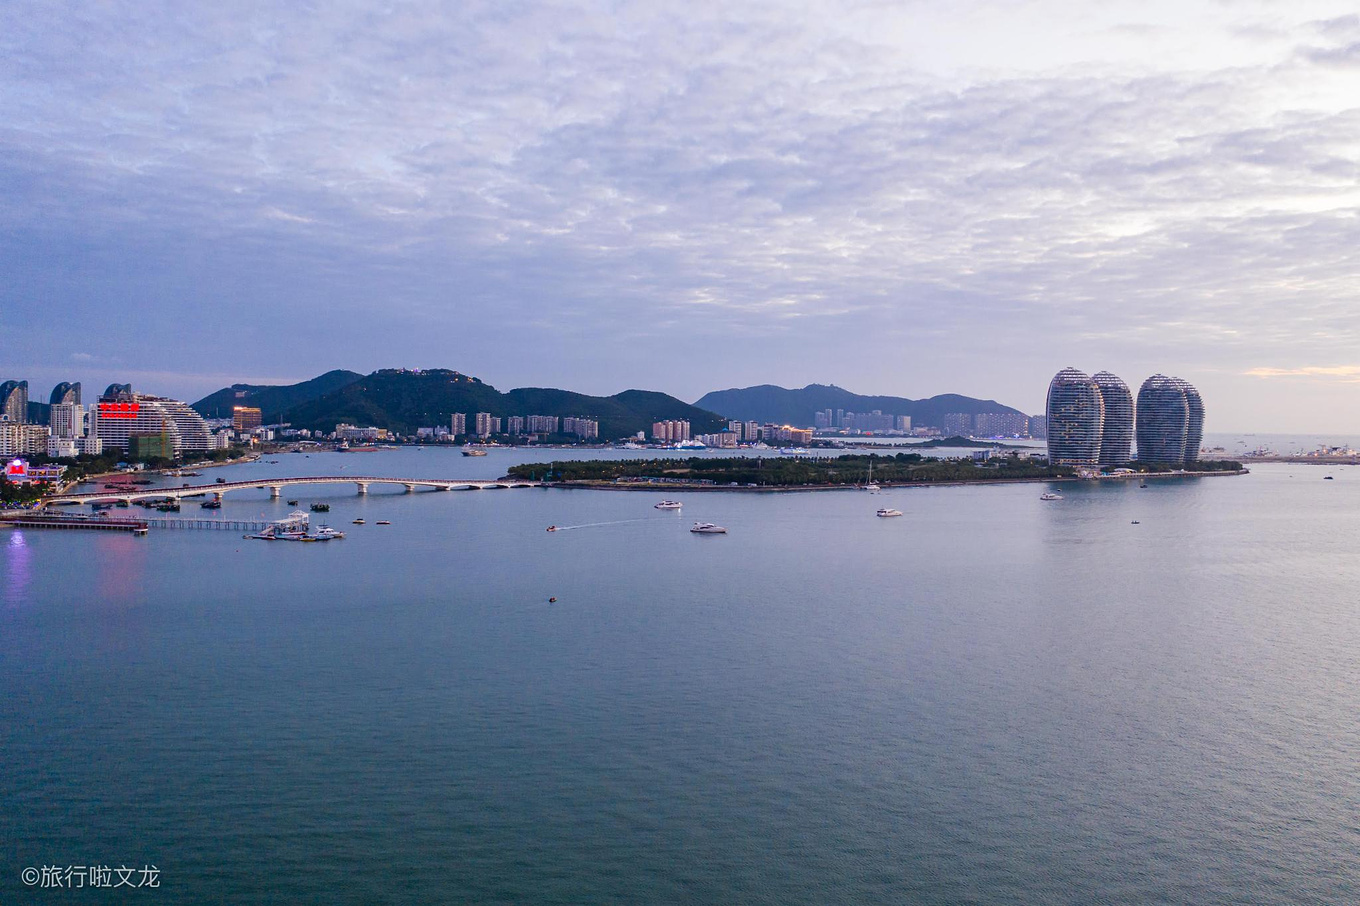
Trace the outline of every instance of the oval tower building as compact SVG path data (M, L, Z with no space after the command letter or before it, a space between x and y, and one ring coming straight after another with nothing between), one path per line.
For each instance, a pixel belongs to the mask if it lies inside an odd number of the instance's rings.
M1127 385L1117 375L1103 371L1094 375L1092 379L1100 392L1104 413L1099 460L1100 467L1122 466L1130 461L1134 432L1135 414L1133 397Z
M1197 461L1203 440L1203 429L1205 412L1202 399L1197 389L1192 385L1176 377L1181 384L1187 400L1188 412L1188 420L1187 431L1183 461L1189 463Z
M1101 393L1095 382L1080 370L1068 367L1055 375L1049 386L1046 410L1048 455L1050 464L1083 467L1096 467L1100 460L1104 412Z
M1137 400L1136 438L1138 459L1143 462L1172 463L1184 463L1190 423L1190 407L1182 381L1157 374L1146 379L1140 388Z

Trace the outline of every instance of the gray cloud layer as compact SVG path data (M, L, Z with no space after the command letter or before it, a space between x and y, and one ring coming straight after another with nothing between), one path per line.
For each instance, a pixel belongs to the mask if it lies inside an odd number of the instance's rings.
M1282 379L1319 381L1318 405L1334 406L1355 388L1330 379L1360 362L1360 220L1360 17L1281 22L1222 10L1224 39L1243 56L1193 70L1156 60L1161 24L1111 20L1109 34L1147 44L1149 58L1044 66L1008 60L951 74L927 65L909 15L891 18L899 32L880 41L843 22L888 22L887 7L750 5L500 4L248 5L186 15L180 4L17 4L0 11L0 262L9 278L0 293L1 360L57 381L76 352L101 358L111 370L222 371L301 377L331 367L448 363L501 382L550 382L603 391L641 383L689 395L745 381L830 379L880 392L972 391L1036 409L1048 376L1063 364L1178 372L1208 388L1221 413L1256 413L1259 384Z

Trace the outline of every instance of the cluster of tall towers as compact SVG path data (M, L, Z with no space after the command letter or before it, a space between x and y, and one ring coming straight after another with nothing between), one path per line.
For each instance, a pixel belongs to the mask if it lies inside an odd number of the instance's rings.
M1113 373L1100 372L1092 376L1070 366L1056 374L1049 386L1046 412L1049 462L1053 464L1102 469L1127 463L1132 460L1132 445L1136 435L1138 456L1141 461L1173 464L1197 461L1203 435L1204 407L1198 391L1183 379L1156 374L1144 381L1135 402L1126 384Z

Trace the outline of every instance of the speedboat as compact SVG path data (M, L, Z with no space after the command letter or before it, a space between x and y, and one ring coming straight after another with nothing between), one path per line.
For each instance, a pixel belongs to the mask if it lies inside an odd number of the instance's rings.
M877 510L876 516L881 517L899 517L903 515L902 511L891 508L881 508Z
M375 523L378 525L389 525L392 523L387 520L380 520Z
M1062 496L1052 492L1047 492L1041 495L1040 499L1046 501L1059 500L1063 499Z
M653 508L669 510L682 508L683 504L679 501L667 500L663 500L653 506L655 507Z
M361 518L358 518L354 520L353 519L352 524L361 525L365 524L365 520Z
M324 540L343 539L345 534L326 525L322 525L318 529L315 535L316 540Z
M727 528L710 523L695 523L689 532L699 534L723 534L727 533Z
M548 532L554 532L558 531L558 527L555 525L551 525L545 530Z
M216 499L204 501L199 505L203 509L220 509L222 504L220 500Z

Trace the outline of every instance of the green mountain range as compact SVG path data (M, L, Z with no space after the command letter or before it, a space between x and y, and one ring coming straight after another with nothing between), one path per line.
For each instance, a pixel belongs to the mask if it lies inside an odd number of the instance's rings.
M531 415L588 417L598 419L601 439L614 439L649 430L655 420L688 419L694 434L721 430L727 423L721 416L695 407L663 393L631 389L605 398L548 388L521 388L502 393L480 379L447 369L385 369L350 380L325 392L315 393L316 383L331 376L353 372L333 372L305 383L283 387L249 387L254 396L235 397L243 385L219 391L192 406L206 416L221 410L226 418L232 405L261 405L247 400L291 398L297 400L274 415L262 405L266 422L289 422L295 427L330 432L340 423L386 428L408 435L420 427L448 426L453 413L471 414L484 411L494 416Z
M941 426L945 414L1024 413L992 400L981 400L955 394L944 394L919 400L900 397L860 395L833 385L812 384L800 389L788 389L773 385L765 385L711 392L696 401L695 406L723 414L726 418L808 426L813 425L815 412L826 409L865 412L877 410L890 415L911 416L914 426Z
M283 386L238 384L220 390L192 404L192 408L207 418L230 418L234 407L245 406L260 408L265 423L277 423L284 412L296 406L312 401L361 379L364 375L346 370L332 370L313 379L296 384Z

